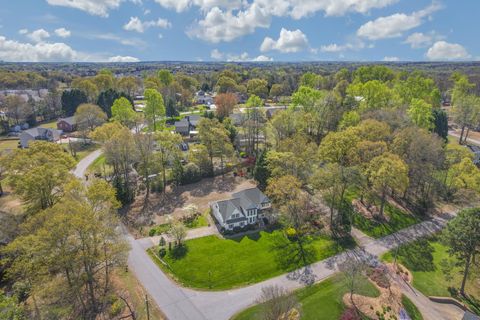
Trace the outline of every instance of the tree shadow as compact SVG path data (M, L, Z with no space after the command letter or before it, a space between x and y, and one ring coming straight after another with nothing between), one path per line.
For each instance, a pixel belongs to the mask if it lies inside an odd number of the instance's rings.
M185 245L181 245L179 246L175 246L169 253L169 254L173 259L178 260L179 260L185 257L188 252L188 247Z
M426 272L433 271L436 269L435 265L433 261L433 256L434 248L427 239L421 239L406 245L403 245L398 248L398 255L400 260L406 267L412 271L422 271Z
M279 233L274 237L271 249L275 254L275 261L282 270L291 271L306 267L316 261L316 257L317 255L315 250L311 243L311 239L304 237L301 239L291 240L281 233Z

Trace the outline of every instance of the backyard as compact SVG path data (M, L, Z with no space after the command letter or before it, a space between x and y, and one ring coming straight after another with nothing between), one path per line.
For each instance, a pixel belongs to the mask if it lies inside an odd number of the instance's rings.
M284 273L299 268L298 264L288 264L283 260L288 254L278 247L278 243L286 239L281 229L270 232L264 231L231 239L221 239L216 236L209 236L186 241L182 248L169 250L163 259L168 266L163 265L157 255L156 249L150 249L149 253L159 266L184 286L204 289L223 290L255 283ZM345 247L324 236L312 237L309 247L313 254L311 261L319 261L343 251Z
M443 296L448 297L453 296L459 298L455 294L456 289L460 287L463 268L454 265L457 260L449 254L446 246L442 244L434 237L429 239L422 239L400 247L398 251L398 261L412 272L413 280L413 286L427 296ZM475 304L480 305L478 299L480 296L480 280L477 275L474 275L467 280L466 291L471 297L473 301L463 301L472 306ZM393 252L388 252L381 258L386 261L393 261Z
M301 320L338 320L341 316L345 308L342 298L348 291L348 287L344 277L340 274L332 277L312 286L297 290L295 294L301 306ZM245 310L233 317L234 320L253 320L262 318L262 305L256 305ZM379 292L373 284L365 278L361 278L361 285L357 285L360 289L357 293L361 295L372 297L378 297Z

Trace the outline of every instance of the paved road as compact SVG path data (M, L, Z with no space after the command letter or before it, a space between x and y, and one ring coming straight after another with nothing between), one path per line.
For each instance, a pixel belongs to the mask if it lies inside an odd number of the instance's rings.
M73 174L77 177L84 180L86 171L91 164L102 154L102 150L98 149L87 155L87 156L80 160L73 172Z
M471 143L476 145L480 145L480 140L479 140L472 138L468 137L470 138L467 138L467 141ZM453 137L457 138L457 141L460 137L460 134L459 134L454 131L449 131L448 134Z

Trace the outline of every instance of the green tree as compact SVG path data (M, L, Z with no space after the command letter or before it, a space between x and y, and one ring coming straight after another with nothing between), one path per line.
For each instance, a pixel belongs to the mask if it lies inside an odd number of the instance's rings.
M73 116L77 108L80 104L87 103L88 101L87 95L83 92L83 91L75 89L71 89L73 90L67 90L63 91L61 98L61 101L62 109L64 113L67 117Z
M434 118L432 105L429 104L423 100L414 98L411 101L409 109L407 111L408 114L413 123L419 127L425 129L430 130L434 128Z
M367 175L372 184L373 189L380 196L380 216L383 216L384 208L388 191L397 191L402 192L407 188L409 180L408 177L408 167L402 159L396 155L388 152L374 158L370 163L367 170Z
M202 144L195 144L190 147L188 158L189 162L196 164L200 170L202 176L213 176L213 168L211 164L208 151L206 147Z
M128 99L122 97L115 100L113 104L111 110L113 120L119 121L123 125L127 127L132 128L135 123L137 116L136 112L134 110L132 105Z
M172 84L174 78L170 71L165 69L163 69L158 71L157 76L163 86L166 87Z
M321 75L318 75L311 72L307 72L302 75L300 79L300 86L305 86L314 89L319 89L323 87L324 79Z
M461 127L461 133L459 139L459 143L462 144L465 142L468 136L468 130L473 127L477 125L480 115L480 98L476 96L472 95L468 95L464 96L457 94L455 100L454 104L451 111L454 122ZM465 129L468 129L466 134L464 137Z
M265 190L267 186L267 182L270 177L270 172L268 168L267 157L267 151L263 151L260 155L256 160L255 166L253 171L253 175L254 179L258 182L258 186L261 190Z
M22 320L27 319L24 308L20 305L15 297L9 297L5 295L1 290L0 292L0 313L1 319L6 320Z
M250 95L255 95L264 99L267 98L269 92L268 87L268 83L266 80L262 79L254 78L255 79L250 79L247 83L247 93Z
M72 83L72 88L74 88L83 91L86 95L90 103L95 103L98 97L99 91L96 85L92 80L83 78L76 78Z
M158 160L161 166L163 183L164 185L164 192L166 185L166 171L169 164L175 162L173 161L179 160L181 153L179 146L183 141L182 137L178 134L165 131L161 131L156 133L155 139L156 139L157 148Z
M199 134L199 138L202 143L206 148L210 159L211 167L214 168L213 159L215 157L220 157L221 161L221 168L223 173L224 158L230 156L233 152L233 147L229 137L229 133L223 125L216 119L212 119L202 118L199 123L198 128Z
M123 92L119 92L113 89L109 89L105 91L102 91L98 97L97 102L96 104L107 114L108 118L111 118L112 114L111 113L111 108L115 100L119 99L119 98L123 97L129 100L131 104L133 104L133 100L132 100L131 96L130 96Z
M54 205L61 197L63 193L63 188L70 176L69 172L75 165L74 159L67 153L63 149L60 145L42 141L32 141L27 149L17 149L13 152L2 159L2 165L6 172L7 182L20 197L31 212L35 212L41 209L45 209Z
M154 133L157 129L157 117L165 117L166 112L162 95L158 91L154 89L146 89L144 93L146 104L144 111L145 117L150 123L151 126L152 124Z
M131 97L133 97L137 91L138 89L138 85L137 78L133 76L126 76L119 79L118 82L117 86L120 91L126 94Z
M394 91L388 87L388 85L378 80L373 80L363 83L354 83L350 85L347 89L347 94L355 98L360 101L360 109L363 111L370 110L387 109L396 106L398 101L398 97Z
M449 254L456 257L459 265L463 266L463 276L460 288L460 293L465 296L465 287L472 263L476 261L476 257L480 252L480 208L472 208L460 211L455 218L448 222L446 229L442 232L442 239L449 248L448 250Z
M433 116L434 120L433 121L434 127L433 132L434 132L440 137L447 141L448 137L448 118L447 113L443 110L438 108L434 108L436 109L433 109Z

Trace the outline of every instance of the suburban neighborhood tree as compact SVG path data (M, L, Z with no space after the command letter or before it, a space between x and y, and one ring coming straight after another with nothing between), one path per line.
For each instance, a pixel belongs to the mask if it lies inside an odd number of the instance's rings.
M53 206L61 197L63 193L63 186L68 182L69 172L74 166L75 162L68 152L67 154L60 145L42 141L35 141L30 143L29 148L25 149L18 149L4 157L1 165L5 168L5 173L8 183L21 198L26 205L29 211L33 212Z
M101 109L101 108L96 105L90 104L81 104L77 109L74 116L78 127L78 130L82 132L85 140L88 134L88 133L93 131L97 127L101 125L107 120L107 116Z
M156 133L155 139L156 141L156 147L158 154L158 161L160 164L162 172L163 186L164 193L165 191L167 180L166 173L168 165L179 159L181 152L179 146L183 141L182 137L178 134L165 131L161 131Z
M229 156L233 151L233 147L230 141L228 132L222 124L216 119L202 118L198 124L199 138L202 143L206 148L209 155L211 167L214 168L213 157L221 157L221 162L222 172L223 174L223 164L224 158Z
M221 119L228 117L232 112L234 107L235 107L238 102L238 100L235 94L231 93L220 93L222 94L218 94L215 98L215 104L217 108L216 113L220 120Z
M78 106L81 104L87 103L88 99L86 95L83 91L75 89L71 89L73 90L67 90L63 91L62 95L61 100L62 109L65 115L65 116L69 117L74 115Z
M447 226L442 235L442 240L446 243L449 248L449 253L458 259L458 264L463 267L463 276L460 288L460 293L464 296L466 295L465 288L467 278L470 272L470 268L473 262L475 262L480 252L480 208L472 208L460 211L455 218L448 222Z
M434 122L435 118L434 118L432 106L423 100L415 98L411 100L410 106L407 112L409 116L413 123L417 125L418 127L423 128L429 130L434 128Z
M152 131L155 132L157 129L157 124L158 118L162 118L165 117L165 108L163 98L159 92L154 89L146 89L144 93L146 104L144 111L145 117L150 123Z
M113 104L111 110L113 120L119 121L123 125L127 127L132 128L135 123L137 116L136 112L134 111L133 107L128 99L122 97L115 100Z
M372 184L373 188L380 198L380 204L379 215L383 217L385 203L386 203L388 191L395 191L402 192L407 188L409 180L408 177L408 167L402 159L396 155L388 152L383 154L372 159L367 170L367 175Z
M257 303L262 305L262 312L263 318L261 319L267 320L290 319L290 315L293 319L299 318L300 312L299 308L299 304L294 294L288 291L284 288L276 285L262 287L260 296L257 301Z
M176 220L171 223L169 231L169 234L173 239L177 247L178 246L182 246L182 245L187 233L187 230L185 226L180 221Z

